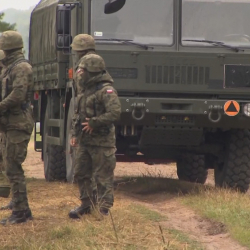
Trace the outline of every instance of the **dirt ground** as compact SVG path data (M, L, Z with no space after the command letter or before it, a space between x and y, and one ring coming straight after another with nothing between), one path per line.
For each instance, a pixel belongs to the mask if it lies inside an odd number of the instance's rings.
M137 203L140 203L167 216L168 220L164 221L162 225L171 228L182 231L191 238L201 243L206 250L246 250L248 249L241 246L230 238L223 225L219 223L212 222L198 216L195 212L179 203L177 199L178 194L172 195L162 193L151 195L150 194L141 196L132 194L128 192L123 192L123 195ZM115 172L115 176L119 178L119 176L158 176L176 179L177 177L175 164L161 165L146 165L142 163L118 163ZM33 146L32 143L29 147L28 155L24 165L25 172L27 177L44 178L43 162L41 160L41 155L33 150ZM214 185L213 176L213 172L210 170L206 185Z
M161 164L155 165L149 165L142 163L126 163L120 162L116 164L115 175L116 177L123 176L139 176L148 175L165 177L177 179L176 169L176 165L173 163L166 165ZM23 164L27 177L32 177L42 179L40 178L44 178L44 174L43 163L41 159L41 153L33 151L33 143L29 143L29 148L28 155L24 164ZM213 173L214 172L210 171L206 184L213 185L214 183L213 177Z

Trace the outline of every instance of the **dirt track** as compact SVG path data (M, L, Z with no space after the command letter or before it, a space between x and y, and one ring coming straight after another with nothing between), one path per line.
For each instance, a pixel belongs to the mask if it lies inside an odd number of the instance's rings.
M138 195L130 193L128 189L121 194L131 199L135 202L140 203L167 216L168 220L163 222L162 221L162 226L183 231L186 234L203 245L206 250L247 250L247 248L241 247L239 244L232 240L225 230L224 225L206 220L197 215L190 209L180 204L176 198L178 194L169 194L168 191L152 195ZM158 176L176 179L176 168L175 164L163 165L147 165L140 163L117 163L117 165L115 173L116 177L123 176ZM27 177L44 178L43 163L41 160L40 153L36 153L33 149L33 145L30 143L28 156L24 164L25 171ZM213 175L211 171L206 184L213 185Z
M176 168L175 164L163 165L147 165L143 163L117 163L115 171L115 176L136 176L147 175L145 176L151 175L156 176L167 177L177 179ZM29 149L27 158L23 166L27 175L25 176L29 177L40 178L38 179L44 178L44 173L43 164L40 153L33 150L33 144L30 142ZM214 181L213 180L213 174L211 170L208 178L206 183L213 185Z

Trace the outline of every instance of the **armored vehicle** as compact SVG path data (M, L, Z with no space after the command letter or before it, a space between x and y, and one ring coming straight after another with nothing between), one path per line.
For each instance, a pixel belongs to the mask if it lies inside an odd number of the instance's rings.
M40 129L36 126L35 150L42 152L46 180L73 180L73 170L74 152L69 145L70 125L75 103L75 92L72 86L76 64L79 59L69 45L77 34L88 33L94 37L97 51L105 60L108 71L114 79L122 106L121 120L116 124L117 144L117 161L150 162L176 160L179 179L192 182L205 183L209 169L214 169L215 183L219 187L227 186L244 192L248 190L250 179L250 28L250 0L156 0L152 1L138 0L41 0L32 12L30 22L29 59L33 65L35 86L34 103L35 122L40 124Z

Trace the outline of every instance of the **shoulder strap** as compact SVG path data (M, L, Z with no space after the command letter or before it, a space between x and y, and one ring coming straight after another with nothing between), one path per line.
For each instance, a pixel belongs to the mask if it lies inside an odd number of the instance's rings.
M22 59L18 60L9 66L4 73L3 77L1 78L5 78L9 73L10 75L10 73L14 67L15 67L19 64L23 62L26 62L31 65L29 61L25 59Z

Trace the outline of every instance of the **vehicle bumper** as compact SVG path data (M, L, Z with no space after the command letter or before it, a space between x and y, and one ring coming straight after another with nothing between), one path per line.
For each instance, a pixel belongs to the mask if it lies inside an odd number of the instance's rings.
M239 105L239 112L227 112L225 107L226 102L230 100L182 99L172 98L152 98L120 97L122 109L121 119L119 124L125 125L158 126L169 126L173 127L176 126L186 128L184 127L195 128L213 128L230 129L234 128L243 129L250 129L250 117L246 116L243 111L245 104L250 103L250 100L235 100Z

